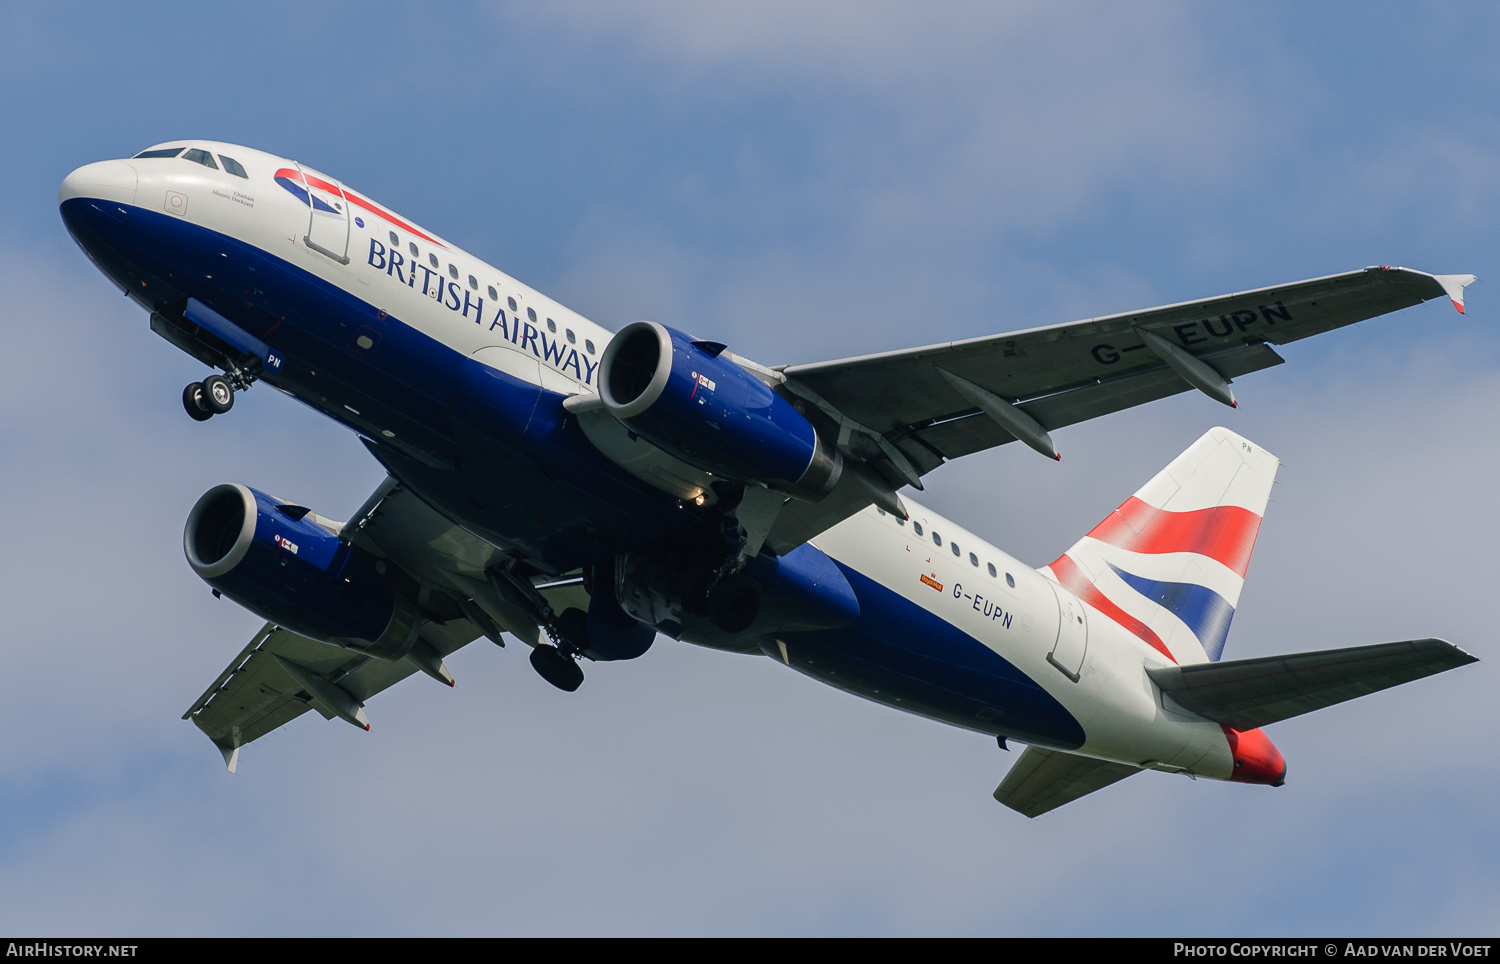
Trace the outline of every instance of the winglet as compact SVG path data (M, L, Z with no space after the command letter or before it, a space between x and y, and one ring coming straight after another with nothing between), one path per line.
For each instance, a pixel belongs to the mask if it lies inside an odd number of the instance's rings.
M1433 275L1434 279L1441 285L1444 291L1452 301L1457 311L1461 314L1465 314L1464 299L1464 289L1477 280L1477 276L1470 274L1462 275Z

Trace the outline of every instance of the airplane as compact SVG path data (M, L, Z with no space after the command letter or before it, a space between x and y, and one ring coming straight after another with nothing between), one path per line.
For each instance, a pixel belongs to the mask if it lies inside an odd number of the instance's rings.
M183 389L185 412L199 422L226 414L252 385L267 384L352 429L389 476L347 521L237 483L214 486L190 509L183 540L188 564L211 587L267 621L186 712L236 770L240 748L309 711L369 730L365 706L377 693L418 672L453 686L445 658L476 639L524 641L537 674L566 692L583 683L583 664L640 658L660 635L734 653L764 656L846 692L1025 748L993 794L999 802L1031 818L1145 770L1271 786L1285 783L1287 763L1262 726L1476 661L1447 640L1421 639L1242 660L1220 658L1279 462L1265 449L1225 428L1212 428L1051 564L1034 569L903 494L945 462L1015 441L1056 460L1055 429L1192 389L1234 407L1233 379L1283 362L1273 347L1444 296L1461 312L1473 278L1387 266L987 337L810 364L761 365L717 342L644 320L612 333L333 178L297 161L220 141L179 140L77 168L62 181L58 206L68 232L103 274L149 314L151 330L216 372Z

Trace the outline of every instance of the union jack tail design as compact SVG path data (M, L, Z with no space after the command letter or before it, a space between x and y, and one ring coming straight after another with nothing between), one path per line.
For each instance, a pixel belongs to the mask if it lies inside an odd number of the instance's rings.
M1178 664L1219 661L1279 462L1276 457L1226 428L1210 430L1052 564L1042 570L1098 612L1111 619Z

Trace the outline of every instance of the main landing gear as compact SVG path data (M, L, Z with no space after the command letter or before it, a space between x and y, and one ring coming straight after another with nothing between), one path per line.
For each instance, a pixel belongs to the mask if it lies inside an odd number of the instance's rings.
M545 680L560 689L569 692L574 692L579 688L584 678L583 670L574 657L564 653L558 647L544 644L534 647L529 658L532 666Z
M189 416L196 421L205 421L215 415L226 413L233 407L235 390L232 381L224 375L211 375L201 382L192 383L184 388L182 398L184 408Z
M567 692L577 691L584 679L584 673L578 661L582 651L587 647L587 615L581 610L569 607L547 625L547 633L557 645L540 645L534 648L530 656L531 665L546 681Z

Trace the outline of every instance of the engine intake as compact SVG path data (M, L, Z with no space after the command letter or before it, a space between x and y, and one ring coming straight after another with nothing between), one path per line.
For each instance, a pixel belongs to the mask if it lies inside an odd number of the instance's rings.
M806 500L817 500L831 491L842 469L842 459L824 443L812 425L787 401L745 368L719 355L723 347L694 341L687 335L653 322L637 322L626 327L611 341L601 360L600 398L610 413L634 432L683 461L731 480L760 482Z
M261 617L303 636L388 659L399 659L411 651L421 625L416 606L393 588L380 571L385 565L308 518L308 510L282 503L244 485L225 484L212 488L200 498L191 511L184 531L184 548L189 564L210 586Z

